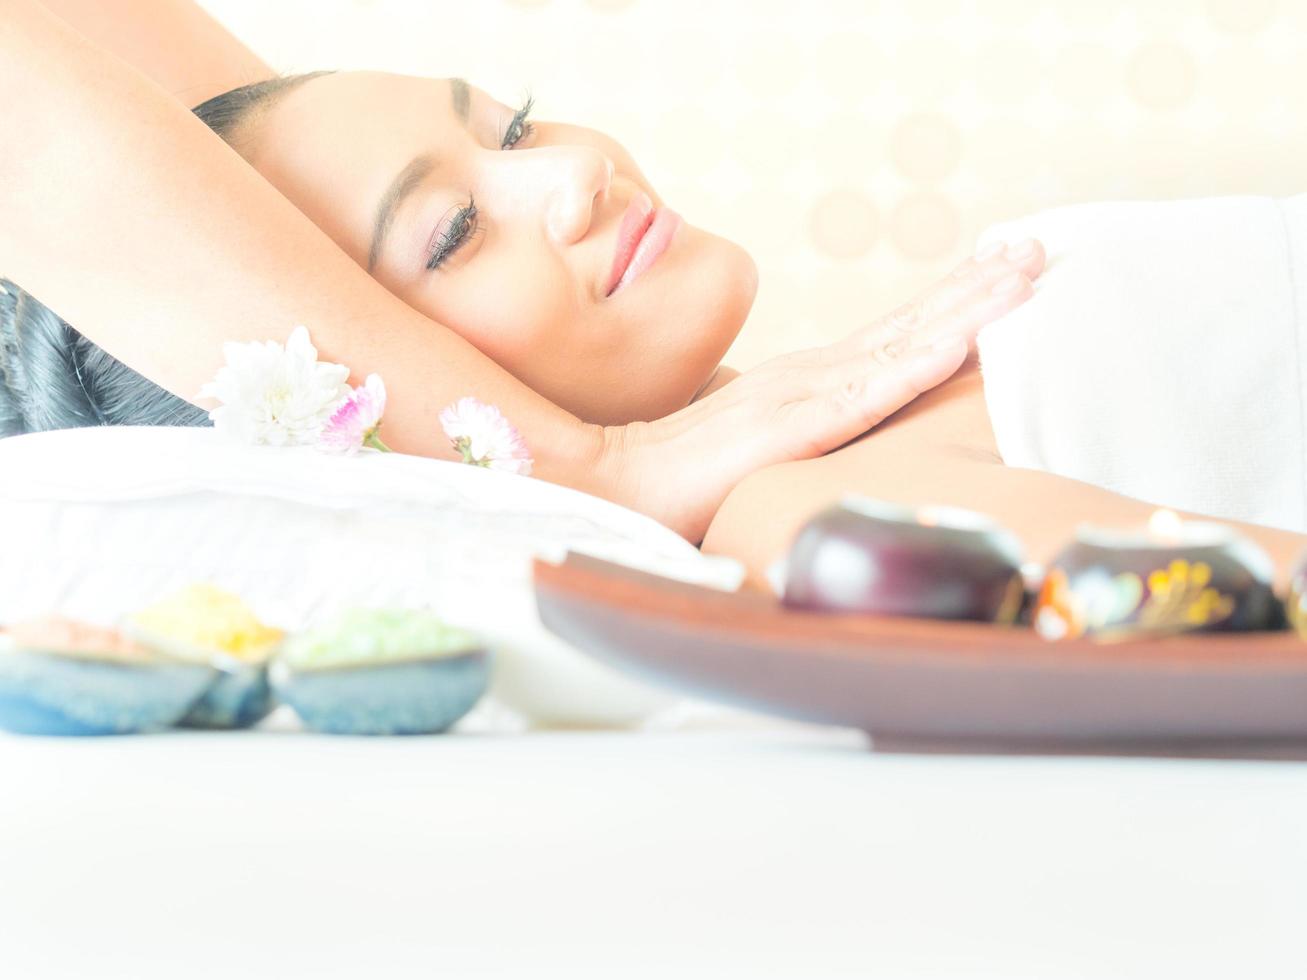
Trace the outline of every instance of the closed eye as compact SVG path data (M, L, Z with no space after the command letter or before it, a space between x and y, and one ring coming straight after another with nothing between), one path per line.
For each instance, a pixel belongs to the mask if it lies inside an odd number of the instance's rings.
M434 236L430 245L426 268L432 271L441 265L452 255L477 231L479 211L471 194L467 205L458 209ZM522 107L514 114L499 141L501 150L511 150L534 132L534 125L527 120L534 106L534 98L528 95Z
M447 222L443 222L434 236L429 248L429 255L426 265L427 270L435 270L465 243L477 229L478 209L474 200L470 194L467 205L456 210Z
M534 126L527 119L534 105L534 100L532 96L528 95L523 106L513 116L500 140L500 149L505 150L511 149L528 136L534 131Z

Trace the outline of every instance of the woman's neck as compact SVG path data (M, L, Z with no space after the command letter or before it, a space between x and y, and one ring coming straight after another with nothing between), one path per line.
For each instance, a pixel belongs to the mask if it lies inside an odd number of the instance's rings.
M705 397L720 389L741 373L737 370L724 365L719 365L707 381L690 400L691 404Z

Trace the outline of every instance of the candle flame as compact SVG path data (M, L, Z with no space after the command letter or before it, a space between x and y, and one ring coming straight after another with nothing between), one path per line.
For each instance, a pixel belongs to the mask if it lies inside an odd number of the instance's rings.
M1175 511L1163 508L1155 511L1148 520L1148 529L1151 537L1168 544L1176 544L1181 542L1182 536L1183 521Z

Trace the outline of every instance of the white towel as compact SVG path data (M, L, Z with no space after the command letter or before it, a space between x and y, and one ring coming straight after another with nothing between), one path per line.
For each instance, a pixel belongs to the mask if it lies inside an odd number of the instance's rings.
M980 243L1032 236L1044 241L1050 261L1031 301L979 334L986 402L1003 462L1064 475L1161 505L1298 531L1307 531L1307 331L1307 194L1292 198L1234 197L1182 201L1091 204L1056 209L990 228Z

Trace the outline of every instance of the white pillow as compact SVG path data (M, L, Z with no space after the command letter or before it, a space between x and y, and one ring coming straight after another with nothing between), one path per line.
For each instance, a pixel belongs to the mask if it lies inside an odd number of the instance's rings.
M0 550L0 622L52 610L106 624L192 581L210 581L244 596L261 618L291 631L348 603L424 606L489 638L497 656L492 694L535 724L607 725L635 723L671 703L667 697L586 658L545 630L537 617L531 581L531 558L578 550L688 581L728 589L737 588L743 573L738 563L704 556L684 539L652 519L604 500L535 479L422 457L368 452L355 457L332 456L310 448L245 447L201 428L101 427L31 434L0 440L0 509L5 533Z

